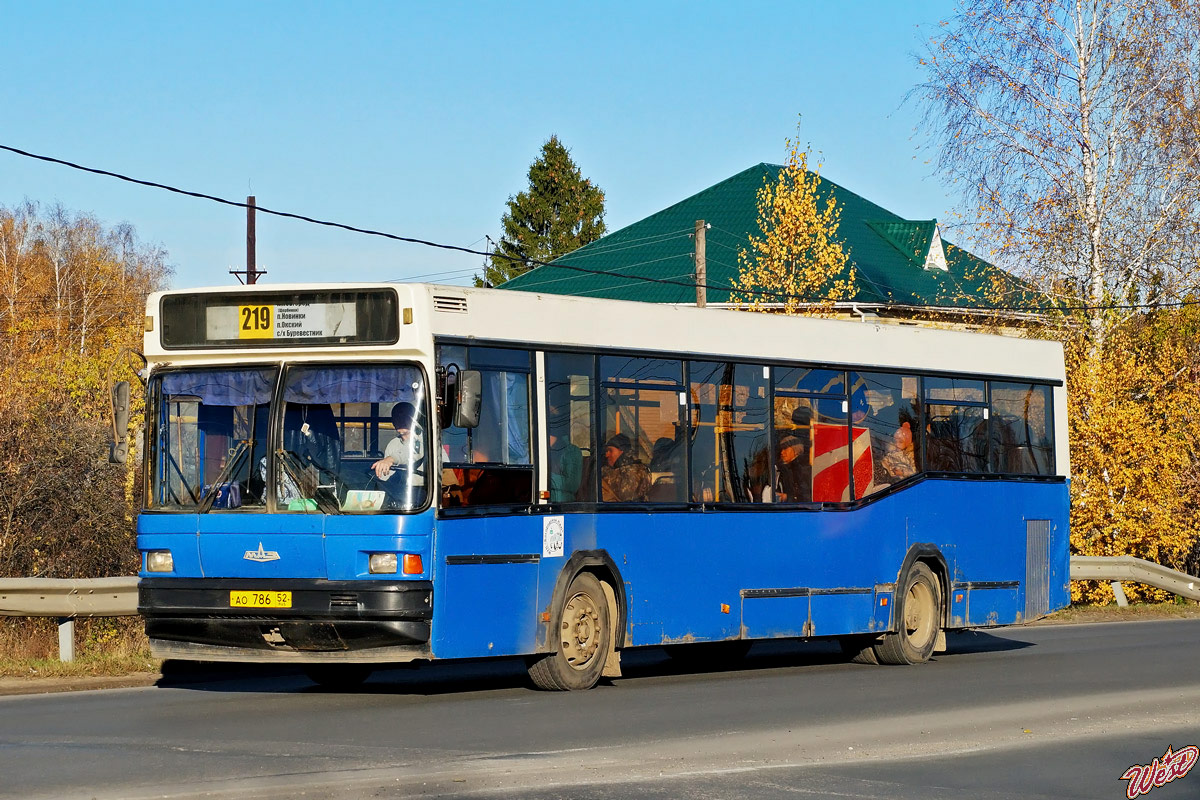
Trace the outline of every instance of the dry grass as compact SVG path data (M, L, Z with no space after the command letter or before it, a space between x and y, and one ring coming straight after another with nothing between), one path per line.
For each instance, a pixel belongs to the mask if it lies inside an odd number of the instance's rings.
M75 660L69 663L60 662L58 652L58 632L56 620L47 618L0 618L0 677L66 677L123 675L158 670L161 662L151 657L147 640L142 629L142 619L135 617L82 619L76 622Z
M1085 605L1072 606L1054 613L1039 622L1044 624L1137 621L1164 619L1200 617L1200 604L1180 598L1177 602L1154 604L1132 604L1126 607L1120 607L1114 604L1101 606Z

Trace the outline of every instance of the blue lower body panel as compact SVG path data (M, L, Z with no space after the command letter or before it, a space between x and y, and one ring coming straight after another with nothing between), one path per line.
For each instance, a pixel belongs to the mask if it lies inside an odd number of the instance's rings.
M731 639L842 635L881 632L891 628L895 586L909 549L918 545L935 550L944 562L948 594L948 627L988 626L1018 623L1069 604L1068 486L1063 482L930 479L851 511L762 510L563 514L564 555L544 554L545 517L533 515L438 521L433 650L439 658L531 653L539 643L538 631L554 613L555 590L570 554L579 550L606 553L619 574L626 603L624 645L634 646ZM1033 561L1027 545L1034 530L1046 530L1042 554ZM1025 594L1036 566L1041 595L1035 603Z
M781 637L833 636L884 632L892 628L897 586L909 552L932 553L945 585L948 628L1014 624L1069 604L1068 486L1065 482L927 479L853 510L744 509L524 514L434 519L432 512L409 516L336 516L281 514L144 515L138 524L140 549L171 549L176 555L176 573L144 577L233 580L251 589L276 587L290 579L316 581L420 580L429 591L428 640L421 657L454 658L528 654L553 648L558 633L550 628L566 585L582 564L612 577L623 646ZM409 576L368 574L368 555L379 551L420 555L423 572Z

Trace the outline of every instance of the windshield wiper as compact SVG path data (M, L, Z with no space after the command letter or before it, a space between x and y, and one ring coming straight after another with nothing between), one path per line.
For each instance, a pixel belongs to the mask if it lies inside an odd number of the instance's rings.
M227 483L229 478L241 464L244 458L250 451L251 440L239 440L234 452L230 456L225 465L216 477L210 487L201 500L198 509L198 513L207 513L211 508L220 492L221 487Z
M305 478L304 473L305 465L299 456L291 450L281 449L276 452L280 457L278 461L303 497ZM318 509L327 514L341 514L340 504L334 500L322 496L322 488L319 484L319 480L322 469L316 464L312 465L317 469L318 480L313 489L311 498L302 497L302 499L312 499L317 505ZM329 472L332 476L336 479L336 474Z

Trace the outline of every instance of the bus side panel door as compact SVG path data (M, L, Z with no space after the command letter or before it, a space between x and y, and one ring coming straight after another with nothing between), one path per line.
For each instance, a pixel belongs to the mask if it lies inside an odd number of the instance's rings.
M485 517L478 516L437 521L437 560L434 595L433 653L437 658L462 658L513 655L532 653L536 646L538 583L541 548L541 519L524 516Z
M985 627L1012 624L1021 620L1019 587L1011 587L983 588L971 588L968 592L967 603L968 627Z
M801 590L804 594L787 594L787 589L771 589L767 590L744 590L742 602L742 629L744 638L804 637L809 627L811 597L807 593L807 589ZM772 592L772 594L760 594L760 592Z
M814 588L810 606L810 620L808 636L836 635L869 630L874 622L874 586L866 588L838 589L824 590Z

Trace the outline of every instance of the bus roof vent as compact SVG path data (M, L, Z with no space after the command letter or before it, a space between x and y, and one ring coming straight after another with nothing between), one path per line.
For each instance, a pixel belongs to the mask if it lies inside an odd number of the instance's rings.
M438 311L454 313L467 313L468 309L466 296L461 296L435 295L432 297L434 310Z

